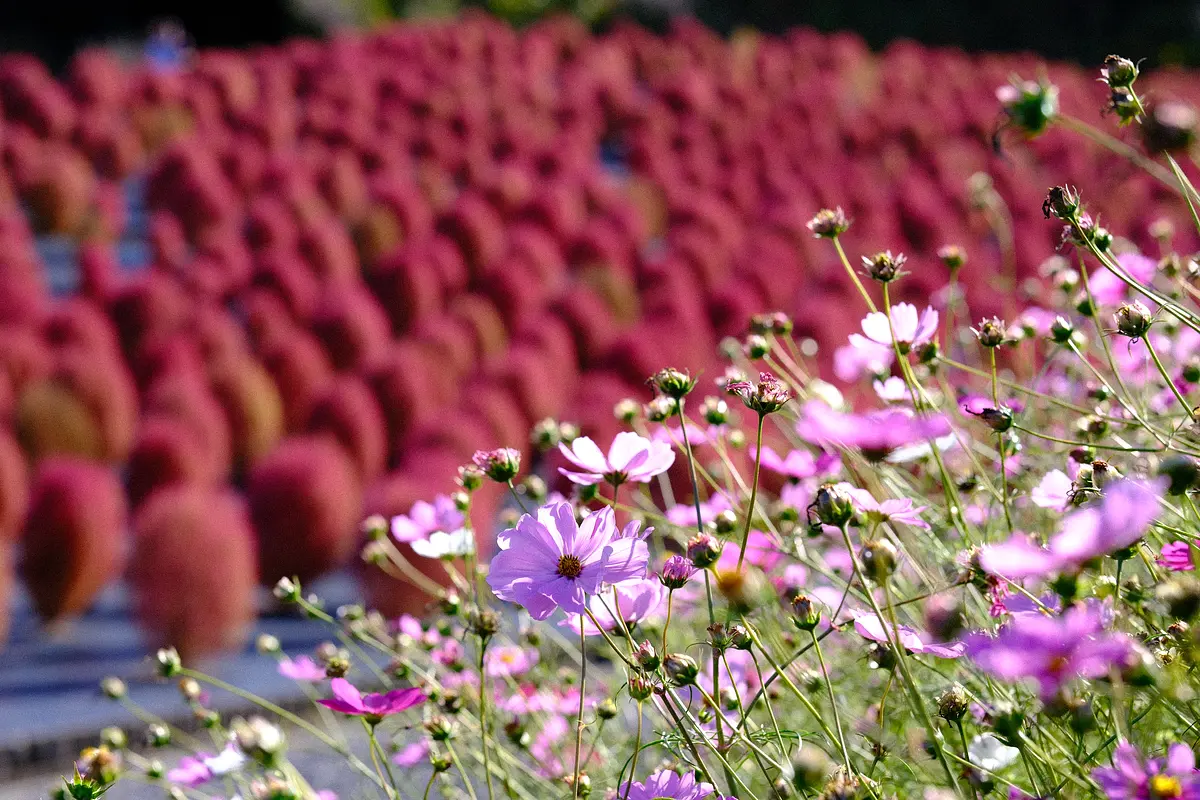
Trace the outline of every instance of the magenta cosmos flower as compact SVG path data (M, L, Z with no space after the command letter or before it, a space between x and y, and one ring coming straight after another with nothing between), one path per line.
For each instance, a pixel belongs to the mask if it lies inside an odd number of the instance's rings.
M586 596L600 592L605 585L645 577L650 553L635 523L618 531L611 507L592 513L578 524L569 503L559 502L540 507L535 515L525 514L508 534L504 548L492 558L487 581L498 598L524 606L534 619L543 620L560 607L567 613L582 614L585 610Z
M448 495L437 495L432 502L419 501L414 504L407 515L401 515L391 518L391 532L396 541L409 542L425 539L434 531L453 532L461 527L466 519Z
M1097 768L1091 774L1110 800L1148 800L1152 798L1178 798L1182 800L1200 800L1200 781L1196 769L1194 752L1187 744L1177 743L1170 746L1165 759L1147 759L1129 741L1123 741L1114 750L1112 767Z
M401 712L424 702L426 698L423 692L418 688L397 689L384 693L375 693L363 694L348 681L343 678L336 678L331 681L331 687L334 697L329 699L319 699L318 703L334 711L353 716L359 716L373 723L377 723L387 716Z
M883 460L899 448L943 436L950 432L949 422L941 415L916 417L906 409L890 409L859 414L844 414L836 411L820 400L809 400L801 409L796 428L798 435L812 444L820 446L836 446L859 449L871 460Z
M1092 606L1073 606L1058 618L1033 613L1017 615L994 637L976 633L966 639L968 654L983 671L995 677L1007 680L1032 679L1038 683L1043 699L1050 699L1067 683L1077 677L1096 678L1107 675L1112 668L1124 669L1139 657L1135 643L1128 635L1104 630L1103 611Z
M1173 571L1192 571L1194 567L1191 555L1191 546L1188 542L1177 541L1164 544L1158 559L1159 564Z
M575 439L569 448L564 444L559 445L560 451L579 471L560 468L560 473L576 484L593 485L605 482L616 485L628 482L647 482L655 476L666 471L674 462L675 454L670 444L653 441L627 431L616 434L606 457L591 438L585 437Z
M694 774L690 772L683 776L667 770L661 770L649 776L644 783L638 782L626 785L618 794L622 797L628 796L628 800L700 800L714 794L716 790L713 785L697 781Z
M1017 535L1002 544L985 546L980 553L980 565L986 572L1012 580L1041 576L1068 569L1077 569L1086 562L1131 546L1141 539L1160 512L1159 502L1165 485L1161 480L1143 481L1130 479L1117 482L1106 489L1101 503L1076 511L1063 519L1059 533L1052 537L1047 548L1039 547L1024 535Z

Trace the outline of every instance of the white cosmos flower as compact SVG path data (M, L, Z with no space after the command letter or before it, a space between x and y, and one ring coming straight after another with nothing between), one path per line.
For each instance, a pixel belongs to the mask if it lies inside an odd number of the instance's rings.
M1003 744L998 738L991 734L982 734L975 737L968 747L968 754L970 761L985 770L991 772L996 772L1014 763L1020 756L1020 750Z
M464 556L474 552L474 536L472 530L461 528L451 533L436 531L431 533L427 539L412 542L411 547L416 554L429 558L442 559L452 559Z
M205 767L209 769L213 776L219 777L236 771L245 763L246 757L233 744L229 744L216 756L206 758L202 760Z

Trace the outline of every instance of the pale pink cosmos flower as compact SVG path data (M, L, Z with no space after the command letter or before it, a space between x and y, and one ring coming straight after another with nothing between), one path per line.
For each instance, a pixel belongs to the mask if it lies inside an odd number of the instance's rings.
M853 333L848 339L854 347L868 351L879 347L892 348L894 338L896 348L903 354L930 342L936 332L939 319L938 313L931 305L919 314L915 306L908 303L900 303L892 306L890 323L887 313L878 311L869 313L861 322L864 336Z
M594 485L604 482L617 485L628 482L646 482L670 468L675 458L674 450L670 444L649 440L635 433L626 431L617 434L612 443L606 456L590 437L580 437L574 440L569 448L566 444L559 444L560 451L579 471L560 468L559 472L577 485Z
M588 607L593 617L582 614L570 614L559 624L579 633L581 626L583 635L599 635L602 627L605 632L621 631L621 620L629 626L665 616L665 607L668 591L657 577L625 581L614 586L611 591L589 598ZM620 621L613 615L620 615Z
M835 487L845 491L853 498L856 508L876 521L883 522L901 523L928 530L930 526L919 515L927 506L916 506L911 498L890 498L879 502L867 491L842 481Z
M911 394L905 381L900 376L889 376L885 381L875 380L872 385L877 396L882 400L889 403L899 403L911 401Z
M834 372L838 379L848 383L856 381L866 375L881 375L889 370L894 360L894 352L892 348L874 343L857 334L852 334L852 343L838 348L834 352Z
M841 470L841 459L837 454L822 452L817 456L806 450L797 449L789 452L786 457L782 457L769 446L764 446L760 454L751 446L749 456L759 458L761 467L794 480L801 480L820 475L834 475Z
M489 648L484 659L488 677L507 678L516 677L522 675L531 669L538 663L539 655L537 650L514 645L502 645Z
M928 641L926 637L910 627L902 625L894 627L889 623L884 623L874 614L870 612L857 616L854 621L854 626L857 633L867 639L879 643L888 643L890 633L909 653L920 654L929 654L941 658L953 659L961 657L967 648L963 642L939 644Z
M677 526L684 527L695 527L697 523L697 513L695 505L691 503L680 503L667 510L665 515L668 521ZM716 518L718 514L733 507L724 493L716 493L709 500L700 502L700 523L707 523Z
M425 539L435 531L449 532L457 530L463 525L465 518L448 495L438 494L431 503L422 500L415 502L407 515L399 515L391 519L391 534L397 541L409 543Z
M430 745L428 739L421 739L404 747L392 757L392 762L398 766L407 767L413 767L427 759L430 752Z
M298 682L319 682L326 678L325 669L319 665L310 657L306 655L301 655L295 658L284 657L280 661L277 668L280 675Z
M1070 505L1073 493L1073 482L1063 471L1056 469L1048 472L1030 494L1030 499L1036 506L1062 512Z

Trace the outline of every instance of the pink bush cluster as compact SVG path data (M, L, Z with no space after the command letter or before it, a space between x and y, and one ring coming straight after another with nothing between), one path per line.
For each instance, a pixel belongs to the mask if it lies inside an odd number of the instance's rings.
M1029 57L976 56L900 43L875 56L854 36L797 31L781 39L747 34L727 42L687 22L663 39L628 25L594 38L572 20L554 19L518 32L480 15L449 24L406 26L245 52L205 51L180 72L124 65L104 50L83 51L60 82L32 57L0 58L0 538L24 541L23 576L47 616L79 612L133 554L140 608L153 609L171 587L150 575L181 569L183 585L211 586L215 569L242 581L224 612L171 620L147 612L150 630L186 648L228 642L249 616L253 576L270 585L284 573L314 577L353 559L362 513L405 513L417 499L450 489L448 478L480 445L522 443L536 420L561 414L599 442L615 436L614 401L644 394L644 378L666 363L716 375L716 343L761 308L785 308L828 353L859 327L858 315L838 313L853 291L835 258L804 226L816 208L841 204L854 221L856 245L905 248L911 273L896 299L922 303L945 282L934 252L950 241L969 251L971 309L990 312L1003 256L983 215L972 211L968 177L989 171L1017 229L1013 280L1030 276L1056 246L1055 233L1034 220L1046 187L1066 174L1100 205L1107 226L1138 235L1167 208L1168 191L1101 149L1070 145L1055 132L1000 156L989 144L999 118L992 91L1014 71L1035 72ZM120 273L113 245L127 225L122 180L144 174L150 206L151 268L133 277ZM35 232L79 241L80 292L67 300L50 298L34 243ZM1051 64L1068 112L1094 119L1103 100L1089 71ZM374 603L396 608L406 598L372 572ZM232 537L235 568L204 557L206 547ZM38 558L58 552L71 568L50 578ZM1169 75L1154 78L1165 93L1186 95L1195 89ZM11 587L10 557L0 552L0 596ZM186 503L170 509L155 498L186 489ZM606 169L600 154L615 154L620 168Z

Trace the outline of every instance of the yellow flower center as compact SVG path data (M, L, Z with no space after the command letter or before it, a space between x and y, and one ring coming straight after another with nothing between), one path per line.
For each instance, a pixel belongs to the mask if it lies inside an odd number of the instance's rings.
M1183 787L1178 779L1170 776L1160 774L1152 777L1149 782L1149 789L1152 797L1157 798L1177 798L1182 797L1183 791Z

